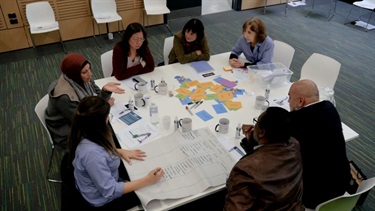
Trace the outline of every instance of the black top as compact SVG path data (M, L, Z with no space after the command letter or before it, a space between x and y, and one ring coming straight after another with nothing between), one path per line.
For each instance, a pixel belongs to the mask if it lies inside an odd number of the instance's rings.
M291 112L292 124L293 128L292 135L300 142L301 152L303 163L303 181L304 187L303 199L304 205L308 208L314 208L321 203L333 198L344 194L349 184L351 177L349 163L346 154L345 140L343 135L341 121L338 113L333 104L328 101L323 101Z

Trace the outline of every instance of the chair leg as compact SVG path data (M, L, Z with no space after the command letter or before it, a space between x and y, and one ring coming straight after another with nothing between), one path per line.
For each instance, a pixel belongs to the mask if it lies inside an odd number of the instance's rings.
M285 17L287 17L288 6L289 0L286 0L285 9L284 14L285 12Z
M52 163L54 153L54 149L55 149L54 145L52 145L52 150L51 154L48 168L47 173L47 180L50 182L56 183L60 183L63 181L55 179L50 179L49 175Z
M94 18L93 20L93 36L99 48L101 48L101 46L99 42L96 37L95 32L95 25L94 27L95 23L94 24L95 20ZM98 26L99 33L100 35L100 29Z
M373 11L370 11L370 15L367 22L365 30L366 32L369 31L371 31L367 28L369 24L369 22L370 21ZM371 30L373 30L372 28Z
M349 17L354 6L353 4L349 12L349 14L348 14L344 23L345 25L349 23L348 20Z
M313 8L314 8L315 0L313 0L312 5L309 12L308 13L305 17L309 16L312 12Z
M337 0L331 0L329 12L328 17L328 21L330 21L333 17L335 14L336 10ZM331 16L332 8L332 4L333 6L333 13Z
M34 39L32 34L31 33L30 31L30 35L32 42L33 47L35 51L36 56L36 60L38 60L38 52L36 48Z
M264 8L263 13L263 15L265 15L267 6L267 0L265 0Z
M171 30L168 23L169 22L168 15L167 13L166 15L166 26L168 30L172 36L174 35Z
M67 53L67 51L64 44L63 43L60 31L59 29L58 31L60 39L60 42L62 46L65 53L66 55Z

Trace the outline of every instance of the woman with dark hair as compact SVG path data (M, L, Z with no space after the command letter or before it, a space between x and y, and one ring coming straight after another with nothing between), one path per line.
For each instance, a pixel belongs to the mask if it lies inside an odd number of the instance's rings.
M230 65L235 68L245 67L249 65L261 64L272 63L274 50L274 44L272 39L267 35L266 31L266 27L262 20L256 17L255 18L249 19L243 24L243 36L240 37L234 47L232 48L229 60ZM243 53L248 62L239 61L238 57Z
M151 72L155 69L155 63L151 53L148 47L148 43L145 30L141 24L137 23L130 23L127 27L122 37L121 41L116 44L113 50L112 64L113 68L113 75L119 80L123 80L135 75Z
M111 82L105 84L101 90L95 83L92 77L91 65L84 56L72 52L64 57L61 64L61 69L62 73L59 79L53 82L48 89L49 101L45 113L46 124L51 134L53 141L64 148L68 146L67 140L71 127L73 116L80 101L86 96L95 96L97 95L106 100L112 105L114 104L114 98L111 97L112 92L119 94L125 93L125 90L120 87L121 83Z
M131 164L130 159L143 160L145 153L140 150L134 150L116 149L112 136L111 129L108 124L109 120L110 106L106 101L98 97L92 96L88 96L81 101L74 116L71 132L69 137L70 159L73 165L75 182L77 188L85 200L93 207L100 207L100 210L127 210L139 204L139 200L135 196L133 192L143 187L159 181L165 172L159 167L151 171L145 177L132 181L125 181L119 177L119 173L118 168L122 158Z
M179 62L182 64L189 63L193 61L197 61L204 60L208 61L210 58L210 51L206 37L204 31L204 27L201 21L197 19L193 18L186 23L182 31L177 33L174 37L173 46L172 50L169 54L169 63L175 63Z

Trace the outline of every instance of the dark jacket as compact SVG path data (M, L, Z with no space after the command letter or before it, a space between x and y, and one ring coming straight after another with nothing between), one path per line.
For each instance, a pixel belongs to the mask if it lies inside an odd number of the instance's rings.
M343 134L341 121L338 113L333 104L328 101L323 101L291 112L292 124L293 128L292 135L300 142L303 165L303 181L304 187L303 202L306 207L313 209L318 205L323 202L333 198L344 194L351 178L350 169L346 153L345 140Z
M233 168L228 179L227 184L228 192L225 203L224 210L236 211L247 210L268 210L272 211L281 210L296 210L304 211L304 207L302 203L302 163L299 144L295 139L291 138L288 143L266 144L256 149L251 153L243 157Z
M151 53L148 47L147 47L146 51L147 55L143 58L142 59L146 62L146 66L144 67L140 64L127 68L128 64L127 65L128 59L128 52L124 52L123 48L118 44L120 43L116 44L113 50L113 54L112 61L113 71L112 75L118 80L123 80L128 78L132 76L146 73L151 72L153 71L155 67L155 63Z
M205 34L203 37L200 41L197 40L193 42L189 43L187 43L185 39L182 35L182 32L178 32L174 37L173 43L173 47L168 57L169 59L169 64L177 62L179 62L182 64L189 63L195 61L199 61L204 60L208 61L210 58L210 51L207 40ZM195 51L197 50L201 50L202 54L198 56Z

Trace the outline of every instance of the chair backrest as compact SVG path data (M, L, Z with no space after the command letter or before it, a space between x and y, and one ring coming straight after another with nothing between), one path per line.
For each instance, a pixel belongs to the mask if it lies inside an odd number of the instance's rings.
M48 1L39 1L41 2L37 2L31 3L26 5L26 16L29 23L30 27L37 26L44 26L52 24L56 22L54 12L51 6Z
M336 60L324 55L317 53L313 53L307 60L302 67L301 71L301 75L300 79L309 79L313 81L317 84L318 87L328 87L332 89L334 89L335 83L338 77L341 66L341 64L337 61Z
M36 105L34 110L39 119L46 131L50 142L52 145L54 144L51 136L48 129L47 128L45 118L45 111L48 105L49 100L49 96L47 93Z
M351 211L352 209L356 204L361 194L370 190L375 186L375 177L373 177L366 180L363 180L359 186L355 194L346 194L342 196L337 197L328 201L324 202L317 206L315 210L318 211Z
M169 64L169 60L168 57L170 52L173 47L173 44L174 36L169 37L165 38L164 42L163 55L165 65L168 65Z
M274 41L274 49L273 62L276 63L280 63L284 65L289 68L290 68L291 63L294 56L295 50L293 47L286 43L281 41L275 40Z
M106 52L101 55L101 64L104 78L105 77L109 77L111 76L113 71L112 60L113 50L111 50Z
M104 19L107 15L109 17L113 14L117 14L117 10L116 1L114 0L91 0L91 6L92 12L94 17L98 18L103 17Z

